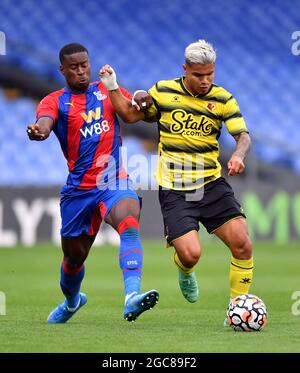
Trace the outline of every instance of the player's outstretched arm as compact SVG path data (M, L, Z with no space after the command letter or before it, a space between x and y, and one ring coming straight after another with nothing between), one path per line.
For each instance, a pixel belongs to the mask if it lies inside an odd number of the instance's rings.
M234 136L235 139L237 144L236 143L236 148L227 164L228 168L228 176L234 176L243 172L245 168L244 160L246 157L250 149L251 144L251 140L249 135L247 132L243 132L239 134Z
M30 140L41 141L42 141L48 138L53 127L53 119L49 117L42 117L34 124L28 125L27 128L27 133Z
M112 67L108 65L104 65L99 72L100 78L108 90L111 102L114 108L117 113L125 122L130 123L134 123L140 120L145 119L144 112L146 109L152 105L152 98L147 92L143 91L136 91L136 92L132 101L124 97L117 83L116 75Z

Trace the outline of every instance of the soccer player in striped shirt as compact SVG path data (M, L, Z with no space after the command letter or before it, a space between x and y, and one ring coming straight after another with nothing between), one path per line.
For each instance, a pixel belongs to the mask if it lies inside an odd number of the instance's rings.
M159 185L159 198L165 226L165 233L168 244L175 248L174 261L179 271L179 284L184 297L193 304L198 298L198 287L195 272L195 267L201 255L201 247L198 232L200 222L208 231L221 239L231 251L230 272L230 297L248 293L252 282L253 270L252 244L248 235L246 217L229 184L221 175L221 166L218 160L219 154L219 139L222 123L226 125L227 129L236 141L236 147L227 164L229 176L234 176L243 172L245 168L244 160L250 148L250 139L247 128L236 100L226 89L213 84L215 68L216 53L212 45L203 40L188 45L185 51L184 76L176 79L158 81L147 93L134 95L134 100L148 105L150 95L154 103L147 110L136 111L129 100L125 98L117 88L115 72L108 64L100 70L101 79L108 88L111 100L118 114L127 122L142 120L159 123L159 140L158 151L159 159L156 177Z
M62 221L61 236L63 259L61 266L60 285L66 300L49 314L47 323L64 323L78 311L87 301L87 297L80 290L85 271L84 263L103 219L120 234L120 248L119 263L123 272L125 293L124 319L132 322L142 313L151 308L158 302L159 294L155 289L141 294L140 288L143 258L143 250L140 239L139 219L140 215L140 199L132 188L130 180L122 164L120 148L121 144L120 128L116 113L110 101L106 87L100 82L90 83L90 63L87 49L82 45L74 43L64 46L60 51L60 70L66 79L66 87L50 94L41 101L37 109L36 123L28 126L27 132L30 139L40 141L46 139L52 130L57 137L68 164L69 174L65 185L61 191L61 200L60 204ZM122 87L120 93L131 100L131 95Z

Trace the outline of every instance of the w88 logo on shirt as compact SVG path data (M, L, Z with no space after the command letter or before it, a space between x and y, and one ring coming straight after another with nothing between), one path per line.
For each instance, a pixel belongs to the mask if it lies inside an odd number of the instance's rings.
M94 134L98 135L102 133L103 132L108 132L110 129L110 127L107 120L103 120L102 122L97 122L89 126L90 127L86 126L83 130L81 127L80 131L84 138L86 138L89 136L93 136Z

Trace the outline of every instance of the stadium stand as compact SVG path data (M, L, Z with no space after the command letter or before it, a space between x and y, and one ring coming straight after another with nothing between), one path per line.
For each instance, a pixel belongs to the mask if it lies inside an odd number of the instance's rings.
M62 85L63 81L57 68L58 62L57 53L63 44L73 41L83 42L89 50L95 79L98 67L108 62L116 68L120 83L132 91L138 88L147 88L160 79L170 79L181 75L184 48L187 44L200 38L211 41L217 49L218 57L215 82L225 87L237 97L254 141L254 153L258 158L275 165L287 167L300 175L300 157L299 152L300 132L296 130L300 115L297 95L300 78L299 57L291 53L291 33L299 27L300 0L275 1L258 1L244 2L242 7L238 0L225 2L221 0L194 2L185 0L171 1L154 0L150 2L131 0L118 0L104 3L88 0L84 2L77 0L63 2L57 0L38 3L34 0L23 0L12 6L11 0L0 0L0 29L5 32L7 40L7 56L0 56L0 66L9 65L26 74L34 74L42 81L46 79ZM54 135L45 143L30 143L25 136L25 126L34 119L36 102L29 98L8 98L0 89L0 112L1 116L0 139L0 185L62 184L66 176L66 166ZM222 144L230 148L235 142L224 133L221 137Z
M27 140L25 131L26 125L34 121L36 104L32 99L26 98L6 98L1 90L0 92L0 115L1 119L0 140L0 146L1 150L0 155L0 184L12 186L29 185L54 185L61 184L65 181L66 175L66 166L57 141L53 135L45 142L31 142Z

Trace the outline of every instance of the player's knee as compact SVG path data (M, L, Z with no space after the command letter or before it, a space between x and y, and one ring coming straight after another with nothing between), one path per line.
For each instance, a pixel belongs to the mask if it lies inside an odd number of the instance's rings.
M190 268L197 264L198 260L199 261L201 254L201 253L200 249L196 248L188 248L180 255L182 263L185 267Z
M129 239L138 238L140 233L139 232L139 223L136 217L135 217L131 215L126 217L119 223L117 230L122 240L122 237L128 237Z
M64 256L63 262L64 260L64 262L70 270L74 270L82 266L85 260L85 257L82 255L73 256L67 255L69 256Z

